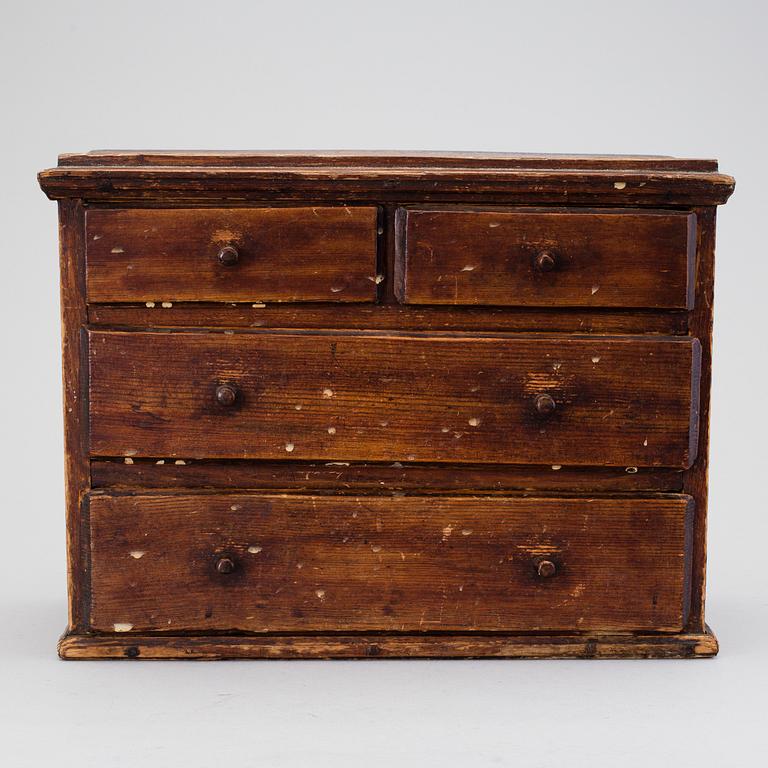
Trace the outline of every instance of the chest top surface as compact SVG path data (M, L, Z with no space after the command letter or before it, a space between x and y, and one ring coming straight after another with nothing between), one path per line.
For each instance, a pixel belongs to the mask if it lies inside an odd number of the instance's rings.
M716 160L636 155L564 155L484 153L382 152L292 152L122 151L99 150L86 153L60 155L58 166L39 173L41 186L51 199L74 197L96 200L195 196L213 198L235 195L234 199L294 199L309 195L319 199L343 196L345 200L442 201L470 197L480 202L492 200L499 203L521 201L568 204L589 204L598 201L612 205L710 205L724 203L733 190L734 179L719 172Z

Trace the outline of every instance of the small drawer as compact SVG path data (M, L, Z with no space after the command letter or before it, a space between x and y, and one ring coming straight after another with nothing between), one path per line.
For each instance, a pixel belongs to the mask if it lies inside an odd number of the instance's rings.
M695 214L671 211L597 210L466 210L399 209L397 213L397 235L396 293L401 302L410 304L689 309L693 304L696 233Z
M473 498L204 495L177 496L92 496L90 500L91 564L91 629L101 632L194 631L292 632L303 631L641 631L679 631L686 622L692 500L686 496L646 498Z
M250 302L374 302L376 294L377 209L373 207L284 207L280 208L119 209L90 209L86 215L86 270L87 298L89 302L204 301Z
M555 336L478 337L328 332L89 332L90 399L90 448L92 455L197 458L236 458L341 461L440 462L687 467L695 459L697 440L700 343L692 338Z

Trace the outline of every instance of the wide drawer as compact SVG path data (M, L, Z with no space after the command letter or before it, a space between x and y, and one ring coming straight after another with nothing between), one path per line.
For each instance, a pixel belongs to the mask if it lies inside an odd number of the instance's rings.
M187 496L92 496L90 503L91 555L91 626L98 631L285 631L584 630L681 630L686 618L692 500L685 496L625 499L545 498L423 498L268 496L231 494Z
M683 212L536 210L437 210L399 209L398 220L396 292L403 303L418 304L686 309L693 305L696 228L696 215Z
M86 215L87 299L92 302L140 302L185 301L285 302L318 301L347 302L374 301L376 293L377 208L373 207L283 207L277 208L121 209L90 209Z
M378 335L373 333L239 332L89 332L90 397L90 450L93 455L210 458L316 459L330 461L428 461L638 466L688 467L696 454L700 349L696 338L555 336L489 337Z

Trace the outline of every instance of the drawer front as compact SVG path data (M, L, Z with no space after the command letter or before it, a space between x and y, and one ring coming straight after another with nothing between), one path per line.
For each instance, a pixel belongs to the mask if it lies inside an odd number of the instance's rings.
M624 499L348 497L228 495L92 497L90 503L91 551L91 625L96 631L279 631L582 630L680 630L685 622L688 597L688 558L692 504L688 496Z
M567 465L690 466L696 452L700 345L694 338L539 336L509 338L284 332L156 333L91 331L89 335L90 391L90 447L92 455L203 458L315 459L329 461L428 461Z
M377 208L371 207L306 207L294 208L206 209L91 209L86 214L87 297L90 302L172 301L299 302L303 301L358 302L374 301L376 293Z
M398 210L398 270L396 284L399 299L404 303L421 304L685 309L693 306L696 229L696 215L682 212L527 211L407 210Z

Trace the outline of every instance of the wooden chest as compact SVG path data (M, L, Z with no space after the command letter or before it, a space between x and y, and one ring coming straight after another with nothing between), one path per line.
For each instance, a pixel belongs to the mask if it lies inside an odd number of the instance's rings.
M715 655L718 644L704 622L708 433L715 213L735 184L709 160L604 156L98 152L65 156L38 178L60 213L70 624L58 647L63 658L438 657L694 657Z

